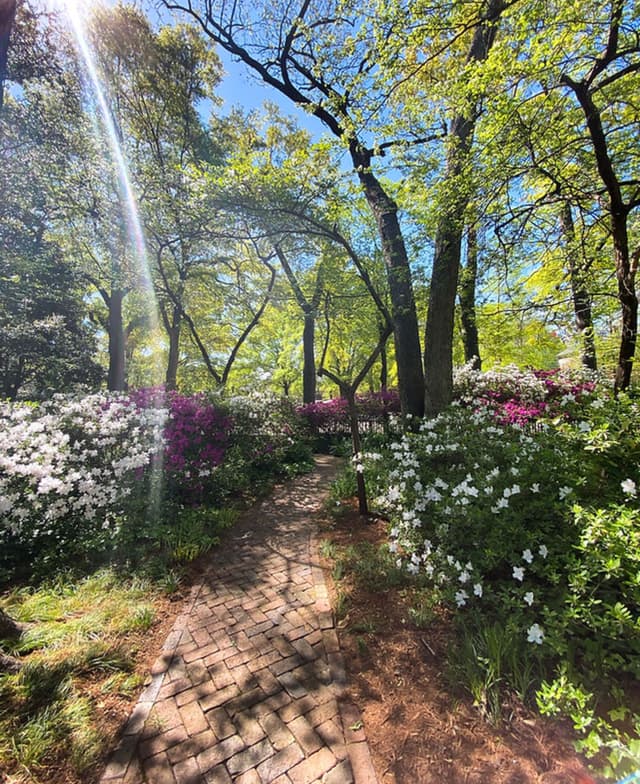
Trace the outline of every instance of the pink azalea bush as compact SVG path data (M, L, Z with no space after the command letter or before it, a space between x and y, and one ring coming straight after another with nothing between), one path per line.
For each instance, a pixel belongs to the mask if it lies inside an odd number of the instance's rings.
M347 400L339 397L323 401L319 401L301 406L297 410L299 415L303 417L314 430L322 432L349 431L349 417ZM399 413L400 405L397 390L382 390L378 392L370 392L355 396L359 416L366 419L383 419L386 415Z
M522 370L512 367L486 372L479 371L466 364L454 371L454 395L461 403L476 409L492 411L496 420L501 424L524 426L544 418L570 415L570 404L584 402L592 396L595 389L595 381L577 372L565 372L558 370Z
M205 502L214 471L223 463L233 427L233 421L224 408L211 402L204 394L184 395L174 391L165 393L161 388L137 389L130 398L143 408L166 408L167 416L164 428L163 464L164 478L169 492L191 505Z

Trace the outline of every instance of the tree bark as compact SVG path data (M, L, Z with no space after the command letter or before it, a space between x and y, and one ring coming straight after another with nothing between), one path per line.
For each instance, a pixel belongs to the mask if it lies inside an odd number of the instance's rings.
M424 382L418 324L409 263L405 245L397 215L397 205L384 189L371 170L371 152L362 148L355 140L350 143L351 157L368 204L376 220L386 267L390 298L401 410L404 416L422 417L424 413Z
M175 305L172 310L172 316L170 322L166 327L169 342L169 346L165 379L165 383L166 389L172 391L177 389L177 378L180 354L180 341L182 318L182 309Z
M4 102L4 86L8 73L8 54L11 34L13 27L17 8L17 4L16 0L0 0L0 110Z
M444 177L449 186L446 192L452 194L436 227L435 249L426 326L424 362L425 374L425 413L430 416L436 415L451 402L453 395L453 340L455 300L458 283L464 215L469 198L462 174L470 153L477 109L473 109L469 116L455 114L448 133L449 145ZM496 23L505 6L504 0L488 0L482 20L476 29L468 55L468 62L480 62L486 59L496 35Z
M315 348L315 327L316 313L315 309L307 308L304 312L303 345L303 404L314 403L316 398L316 375Z
M462 270L460 278L459 296L465 363L470 363L474 369L480 370L482 364L480 355L475 303L478 259L477 233L475 226L469 225L467 232L467 254L466 267Z
M382 391L386 391L388 388L388 363L386 341L380 352L380 387ZM379 322L379 335L382 336L386 328L385 324Z
M0 607L0 640L14 640L19 638L22 633L21 627L9 616ZM20 668L20 661L14 657L4 654L0 650L0 673L5 672L17 672Z
M560 224L567 248L567 258L574 312L575 323L581 342L581 362L584 367L593 371L597 370L597 363L591 307L591 299L586 285L585 272L585 266L578 257L575 239L575 228L570 203L565 200L562 205L560 217Z
M276 244L274 248L282 268L288 280L298 304L304 315L303 340L303 404L315 403L317 385L316 381L317 377L315 355L315 321L323 290L322 269L317 271L314 293L310 301L306 297L285 253L280 245Z
M20 626L9 616L8 616L4 610L0 608L0 639L14 639L20 637L22 632Z
M615 170L602 121L602 114L593 101L592 86L595 79L617 55L617 32L622 12L622 3L614 4L607 52L595 62L591 72L586 78L578 82L565 74L560 81L572 90L583 111L595 157L598 174L606 189L609 201L609 213L619 300L621 309L621 330L620 345L614 383L614 394L626 390L630 384L637 339L638 301L635 291L635 279L638 261L637 254L630 253L628 231L628 216L633 206L637 206L638 202L628 204L624 201L621 185Z
M126 292L121 290L115 290L110 293L107 300L108 312L108 338L109 364L107 386L110 391L123 391L126 387L125 364L125 334L123 320L123 302Z
M614 392L625 391L630 385L637 340L638 300L635 290L635 278L637 266L637 258L632 259L629 251L626 215L623 217L614 215L612 222L618 292L622 317L620 346L614 384Z

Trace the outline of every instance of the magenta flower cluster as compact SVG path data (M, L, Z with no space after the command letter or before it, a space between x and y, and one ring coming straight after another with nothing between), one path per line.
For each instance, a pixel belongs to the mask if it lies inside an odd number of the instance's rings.
M349 423L348 401L344 398L334 398L324 401L319 401L301 406L296 410L314 429L322 431L332 431L348 429ZM386 415L400 412L399 396L396 390L383 390L378 392L371 392L356 396L356 405L359 417L366 419L382 419Z
M531 375L542 383L542 390L532 399L531 389L515 390L511 387L502 388L498 386L490 391L486 391L475 401L483 407L491 409L500 423L523 426L533 423L543 418L570 415L565 405L569 401L580 402L584 397L594 392L595 384L590 381L578 381L562 375L559 370L532 370Z
M161 388L148 388L134 391L130 397L140 407L166 408L168 413L164 431L164 466L165 476L169 483L192 503L200 502L213 470L223 463L233 424L232 418L209 401L204 394L184 395L174 392L166 392Z

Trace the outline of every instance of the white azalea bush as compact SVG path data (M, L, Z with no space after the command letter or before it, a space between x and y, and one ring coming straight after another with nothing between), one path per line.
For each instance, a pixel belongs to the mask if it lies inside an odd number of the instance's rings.
M497 424L491 412L455 406L434 420L424 422L418 434L408 433L388 444L382 460L366 461L368 477L378 492L372 504L385 512L392 522L389 548L410 573L426 575L451 607L500 614L508 606L511 625L518 618L524 640L531 636L538 645L544 638L542 610L550 588L557 580L554 555L565 550L572 535L567 522L574 489L571 485L575 469L571 452L553 430L535 436L519 428Z
M149 475L147 469L162 443L165 410L139 408L127 396L103 393L72 399L60 396L38 406L27 404L0 404L0 578L3 582L14 572L24 569L54 570L63 561L86 558L89 553L106 549L118 534L125 519L130 518L148 490L143 479Z
M575 724L584 734L582 749L593 754L610 743L612 769L624 770L630 747L614 726L563 702L554 686L564 677L576 694L586 694L594 704L600 684L616 684L623 695L625 681L640 677L640 514L637 503L640 412L636 403L624 397L616 401L581 386L553 410L554 417L525 425L507 424L487 386L479 398L469 393L437 418L423 423L419 432L400 435L359 456L356 465L364 471L374 506L390 519L389 547L401 568L426 582L459 622L461 641L456 655L468 656L466 675L477 674L478 667L487 667L496 681L507 681L523 696L531 696L537 687L540 707L546 713L560 711L579 716Z
M49 577L63 568L85 569L108 557L125 564L153 555L171 558L178 552L199 553L210 547L227 518L221 510L237 503L242 493L254 493L263 483L304 470L311 465L310 443L301 436L303 425L293 406L279 398L254 395L227 401L202 395L187 396L158 389L145 389L126 394L101 393L74 398L59 395L42 404L0 404L0 585L31 575Z

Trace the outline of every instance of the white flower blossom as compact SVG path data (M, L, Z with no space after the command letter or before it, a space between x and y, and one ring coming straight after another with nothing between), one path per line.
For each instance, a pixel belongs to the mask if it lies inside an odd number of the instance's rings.
M466 605L466 600L468 599L468 595L465 591L461 589L455 593L455 598L457 606L460 607Z
M522 567L514 566L512 575L514 579L519 581L522 582L524 578L525 569Z
M637 493L637 489L636 484L632 479L628 478L621 482L621 486L622 490L625 494L630 496L635 497Z
M531 564L534 558L534 557L530 549L529 550L528 548L523 551L522 556L523 560L530 564Z
M534 599L534 595L532 591L529 591L525 593L524 598L525 603L529 605L530 607L533 603Z
M544 633L542 628L535 622L528 630L527 634L527 638L528 642L540 645L543 641L544 637Z

